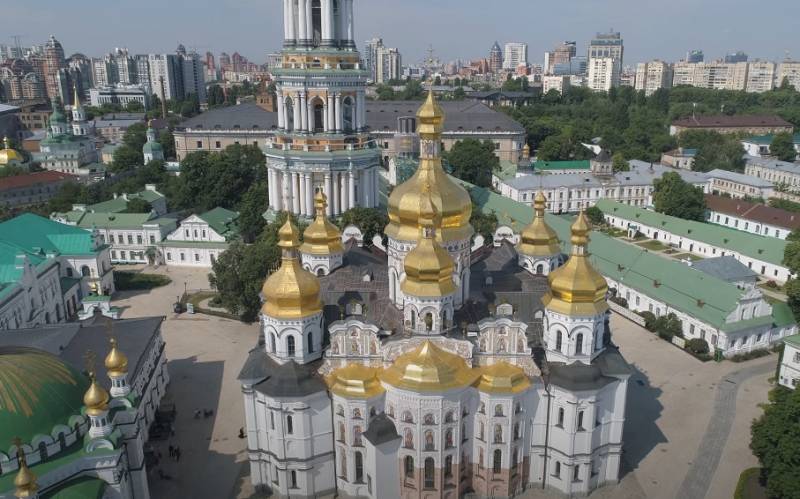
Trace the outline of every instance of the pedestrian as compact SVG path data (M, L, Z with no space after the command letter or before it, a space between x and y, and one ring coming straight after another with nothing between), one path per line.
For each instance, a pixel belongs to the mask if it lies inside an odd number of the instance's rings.
M180 448L178 448L176 452L176 462L178 462L180 461L181 453Z
M171 459L174 455L174 448L170 443L168 450L169 450L169 455Z

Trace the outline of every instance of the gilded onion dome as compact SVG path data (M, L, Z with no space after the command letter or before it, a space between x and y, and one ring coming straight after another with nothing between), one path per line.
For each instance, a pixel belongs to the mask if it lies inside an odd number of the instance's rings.
M8 137L4 137L3 142L3 149L0 150L0 166L8 165L13 161L22 162L23 160L22 156L15 149L11 148L10 141Z
M115 338L110 338L111 349L104 360L104 364L109 376L116 377L124 376L128 371L128 357L118 349L118 344Z
M500 362L481 368L481 374L475 385L478 390L487 393L519 393L531 386L531 381L525 373L523 369L505 362Z
M544 217L547 199L540 190L536 195L534 201L534 217L531 223L522 232L520 240L517 246L517 252L524 255L536 257L559 255L561 251L557 234L546 222Z
M467 191L448 176L442 166L440 151L444 117L442 107L435 101L432 90L422 107L417 111L418 126L417 130L420 138L420 161L417 170L411 178L394 188L388 200L389 223L384 231L387 236L397 240L412 241L417 240L419 215L421 185L427 181L430 185L431 199L441 217L441 229L436 237L441 241L463 240L471 237L474 231L469 221L472 213L472 201Z
M15 491L14 494L16 498L24 498L35 497L38 486L36 480L36 476L28 467L24 451L21 446L21 442L18 438L16 441L17 449L17 455L19 468L14 480Z
M321 312L320 289L319 281L314 275L302 268L298 257L299 239L299 229L288 219L279 231L279 241L278 245L282 250L282 258L281 267L267 278L263 286L262 291L264 302L262 312L271 318L282 319L297 319L305 317Z
M428 339L414 350L398 357L391 366L382 371L379 376L382 381L396 388L418 392L439 392L451 389L465 387L473 384L478 376L478 371L469 368L463 358L440 348Z
M303 237L304 241L300 250L303 253L314 255L327 255L344 252L341 240L341 234L338 228L326 218L327 199L326 195L320 191L315 196L315 206L316 216L314 220L307 228L304 232Z
M382 385L378 379L378 374L380 369L359 364L350 364L336 370L328 376L326 380L331 392L343 397L348 398L368 399L381 394L385 391Z
M91 384L85 393L83 399L84 404L86 407L86 413L90 416L99 416L108 410L109 395L107 391L97 383L95 375L92 371L90 375Z
M591 227L586 218L582 210L571 228L571 238L572 248L570 257L565 264L551 272L548 277L550 289L542 298L543 305L556 312L568 315L593 315L607 311L608 306L606 301L607 283L604 277L593 267L588 258L588 250L589 234Z
M423 182L419 200L420 226L418 243L406 256L404 262L405 278L401 283L401 290L407 295L419 297L433 297L446 296L455 292L456 287L452 277L454 266L454 261L448 252L440 246L436 239L438 216L436 209L431 199L429 182Z

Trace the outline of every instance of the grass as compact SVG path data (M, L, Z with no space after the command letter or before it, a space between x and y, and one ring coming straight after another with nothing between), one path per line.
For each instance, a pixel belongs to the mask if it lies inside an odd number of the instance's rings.
M779 293L785 293L785 289L783 285L781 285L774 281L768 281L764 282L758 283L758 287L771 291Z
M704 259L704 258L693 254L687 253L679 253L681 254L671 255L676 259L681 260L688 259L693 262L700 261Z
M635 244L651 251L663 251L669 247L657 241L653 240L647 240L649 241L639 242Z
M123 271L115 271L114 274L115 287L117 291L148 290L167 285L173 281L168 277L158 274L151 274Z
M200 306L200 303L209 298L213 298L217 296L217 293L213 291L201 291L193 293L184 296L181 300L185 303L191 303L194 308L194 312L209 315L220 317L233 320L241 320L241 318L233 314L203 307Z
M760 480L760 468L755 467L753 468L748 468L741 473L734 494L734 499L767 499L766 491Z

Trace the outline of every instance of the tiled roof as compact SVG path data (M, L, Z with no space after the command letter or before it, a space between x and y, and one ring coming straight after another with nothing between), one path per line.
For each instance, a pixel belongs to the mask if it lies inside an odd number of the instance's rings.
M8 177L0 178L0 191L22 188L66 181L77 181L79 177L71 174L52 171L44 171Z
M760 223L772 225L792 230L800 228L800 214L766 205L709 194L705 194L706 205L709 210L734 216Z
M631 206L604 199L600 199L596 204L604 213L631 221L637 222L681 236L686 237L720 248L741 253L746 256L782 267L783 258L786 241L775 238L760 236L717 225L701 222L685 220L637 207Z
M774 127L792 127L792 124L777 115L716 115L714 116L697 116L684 118L676 120L672 123L675 126L691 128L710 127L728 127L735 128L771 126Z

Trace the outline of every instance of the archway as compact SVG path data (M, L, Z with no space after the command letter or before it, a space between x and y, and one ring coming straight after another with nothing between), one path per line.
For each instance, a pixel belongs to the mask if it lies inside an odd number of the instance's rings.
M352 132L354 128L354 106L352 98L349 96L343 100L343 127L345 132Z
M319 98L315 98L312 102L312 120L313 118L312 128L314 132L323 132L325 128L325 111L323 102Z
M287 97L285 100L285 129L288 131L294 131L294 106L293 101L291 97Z

